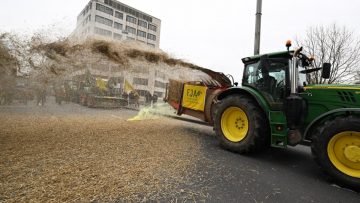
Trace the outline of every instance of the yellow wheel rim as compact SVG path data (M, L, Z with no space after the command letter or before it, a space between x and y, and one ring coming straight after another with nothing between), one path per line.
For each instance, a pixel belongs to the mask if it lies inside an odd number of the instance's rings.
M223 112L221 119L221 128L224 135L227 139L233 142L238 142L243 140L246 136L248 132L249 126L249 121L247 116L243 110L241 108L237 107L230 107Z
M345 174L356 178L360 178L360 132L350 131L346 131L337 134L332 138L328 144L327 150L329 159L336 168Z

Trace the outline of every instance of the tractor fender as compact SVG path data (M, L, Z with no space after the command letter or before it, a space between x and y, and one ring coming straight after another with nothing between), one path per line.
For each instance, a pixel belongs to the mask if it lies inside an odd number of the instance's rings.
M241 95L245 95L251 98L256 102L263 112L264 114L268 116L268 113L270 109L269 105L262 95L260 93L253 89L248 87L243 87L245 86L241 87L235 87L229 88L221 92L216 98L217 101L220 101L230 95L235 95L233 94Z
M313 120L307 127L304 133L304 137L307 138L309 138L311 132L318 124L335 114L340 113L348 114L355 113L360 113L360 108L338 108L340 109L335 109L327 112L323 114L322 114Z

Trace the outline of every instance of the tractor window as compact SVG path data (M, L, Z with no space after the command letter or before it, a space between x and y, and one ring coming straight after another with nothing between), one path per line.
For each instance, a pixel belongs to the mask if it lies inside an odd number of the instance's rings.
M305 73L299 73L299 79L298 77L299 85L298 83L299 87L303 87L307 85L307 78ZM306 70L305 67L299 66L299 72L303 70Z
M258 72L258 67L260 62L255 63L246 65L244 74L243 83L251 85L251 84L255 84L259 79L260 76L261 78L261 73Z
M251 86L259 90L269 103L272 108L275 109L281 108L283 100L285 97L286 70L288 67L288 59L279 59L273 58L275 59L268 59L263 65L259 61L254 63L248 64L245 67L243 79L243 86Z

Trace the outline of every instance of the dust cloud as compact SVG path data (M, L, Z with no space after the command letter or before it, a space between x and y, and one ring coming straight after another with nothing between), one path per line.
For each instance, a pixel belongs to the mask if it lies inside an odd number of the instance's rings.
M101 38L89 38L81 42L73 41L69 38L63 38L53 41L40 34L35 34L31 36L23 36L12 33L2 33L0 36L0 61L1 69L0 76L9 75L15 76L24 75L29 76L34 79L43 79L42 82L49 82L59 77L67 77L71 72L88 68L89 64L108 63L116 68L111 71L124 70L131 72L133 71L138 62L144 62L148 65L155 64L157 67L169 72L175 71L177 73L177 78L171 77L171 79L189 80L193 79L202 80L210 80L211 76L214 72L208 69L177 59L171 57L163 51L145 45L132 42L105 40Z
M85 107L79 99L75 101L76 93L59 101L56 88L77 74L87 74L86 70L90 69L97 74L105 67L108 74L126 73L143 74L141 68L163 70L169 80L186 81L193 80L202 81L216 85L224 82L221 77L217 77L215 72L170 56L162 51L138 44L92 38L79 42L75 42L68 38L49 39L46 35L40 33L25 37L15 33L1 33L0 38L0 191L0 201L11 202L86 201L114 202L121 201L183 201L204 200L210 197L205 187L201 183L201 178L194 177L195 167L200 160L205 161L199 140L183 130L177 121L167 117L175 112L166 104L159 100L156 104L152 99L150 105L141 104L135 107L130 105L109 109ZM183 187L192 184L191 188Z

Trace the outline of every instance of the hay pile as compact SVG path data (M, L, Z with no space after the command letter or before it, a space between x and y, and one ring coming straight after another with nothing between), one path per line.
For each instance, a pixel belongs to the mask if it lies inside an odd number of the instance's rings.
M190 135L186 135L174 121L161 119L132 122L117 118L99 117L94 118L71 116L23 116L8 115L0 117L0 202L46 202L55 201L59 202L70 201L81 202L98 201L102 202L123 201L142 201L159 200L170 201L179 198L183 200L191 200L196 196L198 200L207 195L205 191L197 190L183 190L181 186L194 179L191 175L195 165L202 157L199 151L200 145L198 140Z
M180 102L179 99L182 98L183 84L183 82L174 80L169 80L169 88L170 86L168 93L168 101L171 102L179 103Z

